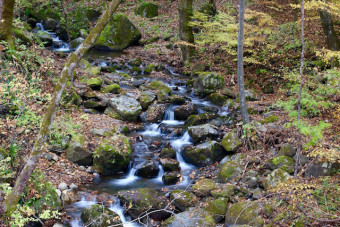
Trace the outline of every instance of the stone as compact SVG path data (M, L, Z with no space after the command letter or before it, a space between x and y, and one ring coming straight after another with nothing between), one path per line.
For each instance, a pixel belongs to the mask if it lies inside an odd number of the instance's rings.
M294 157L296 153L296 149L295 148L292 144L288 143L286 143L282 145L278 153L279 156L285 156Z
M101 88L101 92L104 93L108 93L119 94L121 90L119 85L117 84L111 84L109 85L108 85L104 87Z
M141 37L141 33L131 22L126 15L119 13L114 15L107 25L105 27L97 39L95 43L95 48L100 49L118 51L122 50L131 45L137 44Z
M166 170L166 172L177 171L179 168L179 162L176 160L168 158L164 159L165 158L161 159L160 158L160 162L165 172Z
M103 83L103 79L100 77L94 77L96 78L92 78L88 80L87 81L87 85L91 88L95 90L99 90L101 87Z
M129 165L131 156L131 148L129 140L125 135L116 134L103 141L96 149L94 153L94 166L98 168L104 175L112 175L117 173L121 171L126 171Z
M141 188L139 189L127 190L123 190L119 191L118 195L117 195L121 202L124 207L128 207L132 205L133 209L128 209L127 212L134 219L139 217L139 215L147 211L151 212L148 216L155 220L164 220L170 216L169 212L162 210L167 207L170 202L167 198L154 189L148 188ZM156 210L160 210L153 213L152 212Z
M81 199L79 195L73 190L69 189L62 191L62 193L61 198L64 204L71 204L76 202L80 200Z
M197 109L192 103L188 103L186 104L181 106L175 109L174 114L175 114L175 118L179 120L184 120L184 121L188 119L191 115L194 115L198 113Z
M177 95L174 94L170 96L169 99L170 103L174 104L175 105L181 105L186 103L184 102L186 102L184 97Z
M139 15L143 17L150 18L156 17L158 14L158 10L159 6L155 4L147 2L143 2L140 6L138 6L135 12L138 16Z
M55 191L60 198L62 194L61 190L57 189L55 189Z
M264 187L267 191L267 189L275 187L278 183L282 183L287 181L287 180L291 178L291 177L287 172L282 169L277 169L272 172L264 179L263 184Z
M152 103L155 99L155 95L152 92L148 91L144 91L146 92L142 92L138 99L140 103L140 104L144 110L148 109L148 108Z
M256 101L260 99L260 95L254 90L250 90L249 89L245 90L245 96L246 100L252 101Z
M162 223L162 226L167 227L184 227L182 226L189 227L196 227L200 226L211 227L215 227L216 225L213 218L208 212L201 208L192 208L194 207L190 208L186 211L176 214L173 216L169 218Z
M84 40L84 38L80 37L77 38L71 41L71 43L70 47L72 50L76 50L81 44Z
M166 110L169 106L168 104L154 104L150 106L147 111L143 113L140 117L142 122L149 123L153 123L160 122L163 120L164 114Z
M225 156L225 152L223 148L218 142L214 141L208 141L195 146L190 146L185 148L182 155L185 162L192 164L198 167L202 167L213 164L222 160Z
M77 190L78 188L78 186L76 184L72 183L71 184L69 187L71 190Z
M340 167L340 163L321 162L317 160L314 160L308 164L306 168L305 175L307 177L313 177L330 176L334 176L339 173Z
M211 103L216 105L219 106L223 106L224 104L228 99L227 97L221 94L217 93L214 93L210 94L207 98Z
M274 170L280 168L284 170L290 174L293 174L294 172L295 166L295 162L293 159L293 158L286 156L279 156L269 160L267 164L269 168L269 169Z
M153 90L160 90L164 91L164 92L169 94L171 92L171 88L162 82L160 81L155 81L157 80L153 81L147 86L149 87Z
M118 113L121 119L132 122L136 121L142 109L139 102L135 99L129 97L125 95L121 95L121 96L115 98L111 98L109 101L109 105Z
M83 58L80 62L80 67L81 67L83 72L90 76L95 78L97 77L97 79L93 81L94 83L95 88L93 89L97 89L99 90L103 83L103 81L101 77L98 77L99 76L101 71L101 67L97 67L93 65L84 59ZM92 88L91 85L90 87Z
M68 187L68 185L64 182L63 182L59 184L58 187L59 190L62 191L66 190Z
M244 169L243 162L240 160L233 160L231 159L226 162L223 165L219 173L218 174L218 182L223 183L227 183L240 177L242 173L243 167Z
M215 188L212 192L211 190L211 195L215 198L226 197L224 198L229 198L234 195L235 195L235 186L231 184L216 184Z
M215 184L213 180L211 179L206 178L202 179L199 179L192 187L194 191L194 193L198 196L205 196L210 195L211 191L214 190L215 186Z
M152 74L150 73L156 69L156 68L155 64L151 63L152 64L147 65L144 70L144 74Z
M203 124L205 124L210 121L214 119L219 116L217 114L213 114L201 113L203 114L195 115L190 115L186 121L185 119L184 126L184 127L195 126Z
M118 214L117 214L100 204L95 204L84 209L81 214L81 219L83 223L90 223L90 224L86 226L93 227L105 227L114 225L118 225L122 224L122 222Z
M236 96L233 90L229 88L224 88L221 93L229 98L234 99L236 98Z
M162 180L165 185L173 185L177 183L178 181L179 183L180 177L180 173L177 171L173 171L171 172L167 172L162 176Z
M157 176L159 171L159 169L158 164L151 160L148 160L140 164L135 166L135 167L137 170L136 175L141 177L148 178L153 178Z
M49 47L53 45L53 39L49 33L45 31L37 31L37 33L35 34L38 38L39 39L43 42L46 47Z
M142 63L142 62L141 58L137 57L139 58L135 58L129 61L129 65L136 67L141 65Z
M228 205L228 198L222 197L215 199L209 199L205 208L205 212L206 211L212 215L216 223L220 222L224 217L227 211Z
M93 161L93 157L92 152L91 152L85 148L85 137L82 135L78 135L73 137L71 142L66 151L66 158L71 161L77 164L82 165L91 165Z
M199 204L199 200L197 196L190 192L182 190L176 190L170 192L170 200L173 201L173 205L180 211L185 211L187 208L192 207L193 207Z
M263 224L263 220L259 215L263 206L260 203L256 202L244 201L246 202L243 202L232 204L229 207L225 217L225 222L226 226L233 225L245 225L258 226L262 226L261 223Z
M235 153L241 147L243 143L242 142L239 138L236 132L236 130L232 130L231 132L227 133L224 135L221 143L225 150L230 153Z
M194 84L194 89L195 93L201 97L205 97L205 96L210 94L223 87L224 83L224 79L220 74L211 72L200 72Z
M165 158L176 159L176 151L174 149L170 148L164 148L161 150L160 157L161 158Z
M203 124L205 125L201 125L188 127L188 132L191 138L193 139L194 143L196 143L203 140L207 138L216 139L219 135L219 133L215 127L214 127L210 124Z

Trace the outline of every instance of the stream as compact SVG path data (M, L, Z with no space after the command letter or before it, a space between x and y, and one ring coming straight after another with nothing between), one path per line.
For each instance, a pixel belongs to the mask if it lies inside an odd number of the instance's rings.
M163 119L160 123L145 124L144 130L132 132L129 137L139 138L136 143L132 145L132 152L131 161L127 173L120 174L113 176L101 178L99 184L90 185L80 201L66 206L65 207L67 214L71 216L72 220L69 224L73 227L84 226L80 219L80 215L83 209L97 203L96 196L86 196L86 193L93 191L114 195L121 190L141 188L148 188L159 189L163 188L174 189L184 189L191 186L192 176L198 168L185 162L182 156L183 148L194 143L186 130L183 130L184 121L176 119L175 110L181 106L172 104L166 109ZM171 77L163 82L172 89L172 93L185 98L186 102L192 103L195 107L198 114L205 113L206 108L212 110L220 116L229 116L228 107L219 107L212 104L209 101L195 97L191 91L187 89L181 75L174 72L169 66L163 71ZM165 185L163 182L164 171L162 165L156 160L155 156L148 146L154 141L159 141L162 145L169 144L176 152L176 158L180 165L181 182L173 185ZM153 162L158 162L158 173L156 177L152 178L144 178L137 175L138 169L150 156ZM119 53L107 52L98 53L97 51L92 50L87 53L87 57L91 57L95 66L107 67L110 63L104 59L114 59L115 56L119 56ZM119 215L125 227L131 227L140 226L139 224L132 222L130 217L125 215L124 208L121 206L118 198L113 196L114 201L108 208ZM70 52L69 44L59 39L55 33L47 31L53 37L53 44L52 49L55 51ZM148 81L154 80L143 74L144 67L140 66L142 73L136 78ZM122 89L136 89L135 87L124 84L120 84ZM116 72L128 72L129 65L126 64L127 70L116 70ZM42 24L38 22L37 26L40 30L44 31Z

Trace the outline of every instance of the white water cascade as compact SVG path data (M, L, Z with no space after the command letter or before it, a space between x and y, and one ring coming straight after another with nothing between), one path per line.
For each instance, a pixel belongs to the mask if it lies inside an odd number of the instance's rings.
M50 32L45 30L42 23L37 23L36 26L40 30L46 32L52 37L53 41L52 49L53 51L62 52L70 52L70 48L69 44L65 42L58 37L55 32Z

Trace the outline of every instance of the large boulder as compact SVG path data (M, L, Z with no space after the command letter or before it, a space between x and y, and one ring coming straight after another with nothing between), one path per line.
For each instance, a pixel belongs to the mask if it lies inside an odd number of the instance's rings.
M109 101L109 105L118 113L122 120L131 121L131 122L136 121L142 109L139 102L136 99L123 95L116 98L111 98Z
M230 159L224 163L219 173L218 174L218 181L221 183L226 183L236 179L240 177L244 168L244 164L242 158L239 157L239 158Z
M127 137L123 135L116 134L105 140L98 146L94 153L94 165L105 175L110 175L114 174L118 172L127 170L130 162L131 151L131 147L129 141Z
M97 39L95 43L95 49L113 50L118 51L122 50L131 45L138 43L141 37L141 33L131 22L126 15L119 13L114 16L109 22L103 30L100 35Z
M222 88L224 84L224 79L220 74L211 72L200 72L194 84L194 90L196 94L202 97L203 97L214 92L218 89Z
M140 98L138 98L141 105L143 109L147 109L151 104L154 100L155 99L155 95L152 92L148 91L144 91L146 92L142 92L142 94L138 97Z
M139 176L146 178L152 178L157 176L159 171L159 168L157 163L156 163L152 160L147 160L137 165L136 166L137 171L136 175Z
M157 16L158 14L158 10L159 6L155 4L151 3L144 2L138 7L137 8L135 12L138 15L148 18L152 18Z
M185 148L182 155L184 160L189 163L199 167L202 167L213 164L222 160L225 156L225 152L223 148L218 142L214 141L208 141L203 143L196 146L190 146Z
M197 181L192 187L192 188L197 196L205 196L210 195L211 191L214 190L215 186L215 184L213 180L211 179L205 178Z
M71 142L66 152L66 158L71 161L77 164L82 165L91 165L93 161L93 157L92 152L91 152L85 148L85 137L81 135L79 135L73 137Z
M85 226L94 227L104 227L114 225L118 225L122 224L122 222L118 214L117 214L100 204L95 204L84 209L81 214L81 219L83 223L89 223L91 224Z
M264 179L263 184L263 185L266 190L270 188L272 188L276 186L280 183L286 182L287 180L291 178L291 177L287 172L282 169L277 169L272 172Z
M208 212L212 215L216 223L222 220L224 217L227 211L228 205L228 198L222 197L215 199L209 199L207 202L205 209Z
M223 138L221 143L225 150L230 153L234 153L242 146L242 142L238 137L236 130L234 130L230 132L225 134Z
M166 104L154 104L150 106L146 112L144 112L140 117L142 122L149 123L161 122L163 118L165 111L168 107L170 105Z
M203 124L205 125L200 125L196 126L188 127L188 132L190 136L193 140L196 143L203 140L207 138L217 138L219 134L216 128L214 127L210 124Z
M166 170L166 172L177 171L179 168L179 162L176 160L168 158L164 159L160 159L160 162L165 172Z
M229 207L225 217L225 222L226 226L235 225L243 225L258 226L262 226L263 224L263 219L259 216L262 207L260 203L256 202L245 201L239 203L231 204Z
M101 77L94 77L96 78L91 78L88 80L87 81L87 85L91 88L95 90L99 90L101 87L103 83L103 81Z
M175 190L170 193L170 200L173 201L174 206L179 210L181 211L185 211L187 208L196 206L199 202L198 197L196 196L192 193L187 191L181 190Z
M218 106L223 106L224 104L228 99L227 97L221 94L217 93L213 93L211 94L207 97L210 102Z
M181 120L186 120L192 115L194 115L198 113L198 111L196 107L191 103L188 103L188 104L180 106L181 107L176 108L174 112L175 116L176 119Z
M164 93L168 93L167 94L171 93L171 88L165 84L161 81L155 81L157 80L153 81L148 85L149 88L153 90L164 91Z
M129 207L126 212L133 218L139 217L142 213L146 212L150 212L149 216L153 219L158 220L164 220L170 216L169 212L163 210L170 202L166 197L162 195L157 191L153 189L147 188L141 188L139 189L129 190L125 190L119 191L118 196L122 203L123 207ZM160 210L153 213L151 212L156 210Z
M198 227L196 226L212 227L216 226L216 225L213 218L208 212L201 208L192 208L194 207L190 208L186 211L181 213L176 214L168 219L162 223L162 226L167 227L184 227L182 226L189 227Z
M267 164L269 168L269 169L274 170L280 168L284 170L290 174L294 173L295 163L295 162L293 159L293 158L286 156L279 156L272 159L271 158Z

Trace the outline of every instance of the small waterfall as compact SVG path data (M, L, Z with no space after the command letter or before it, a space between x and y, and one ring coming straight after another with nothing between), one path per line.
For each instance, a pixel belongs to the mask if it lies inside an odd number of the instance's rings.
M171 141L171 146L178 152L180 152L183 147L186 146L190 145L192 144L190 136L188 132L186 132L182 137L176 140Z
M122 179L117 179L112 181L112 184L119 185L121 186L128 185L134 182L135 181L140 177L136 176L137 169L134 168L134 167L130 167L130 169L126 177ZM129 165L131 166L131 164Z
M170 106L166 111L164 117L164 121L163 119L162 124L171 125L180 125L184 124L184 121L181 121L175 120L175 114L174 112L177 107L178 109L178 106L173 105L175 106Z
M43 24L41 23L37 23L36 26L39 30L47 32L52 38L53 40L52 50L54 51L61 52L70 52L70 48L69 44L65 42L58 37L55 32L50 32L45 30Z
M162 135L161 130L159 127L161 125L159 124L154 123L154 124L147 125L145 128L145 131L140 134L142 135L152 137L158 137Z
M162 166L162 165L157 166L159 167L159 170L157 178L155 180L158 182L163 183L163 182L162 178L164 174L164 170Z
M117 202L113 204L112 203L109 209L119 215L123 225L123 227L140 227L140 225L136 223L129 221L131 220L127 220L127 219L124 215L124 210L122 206L121 206L119 201Z

